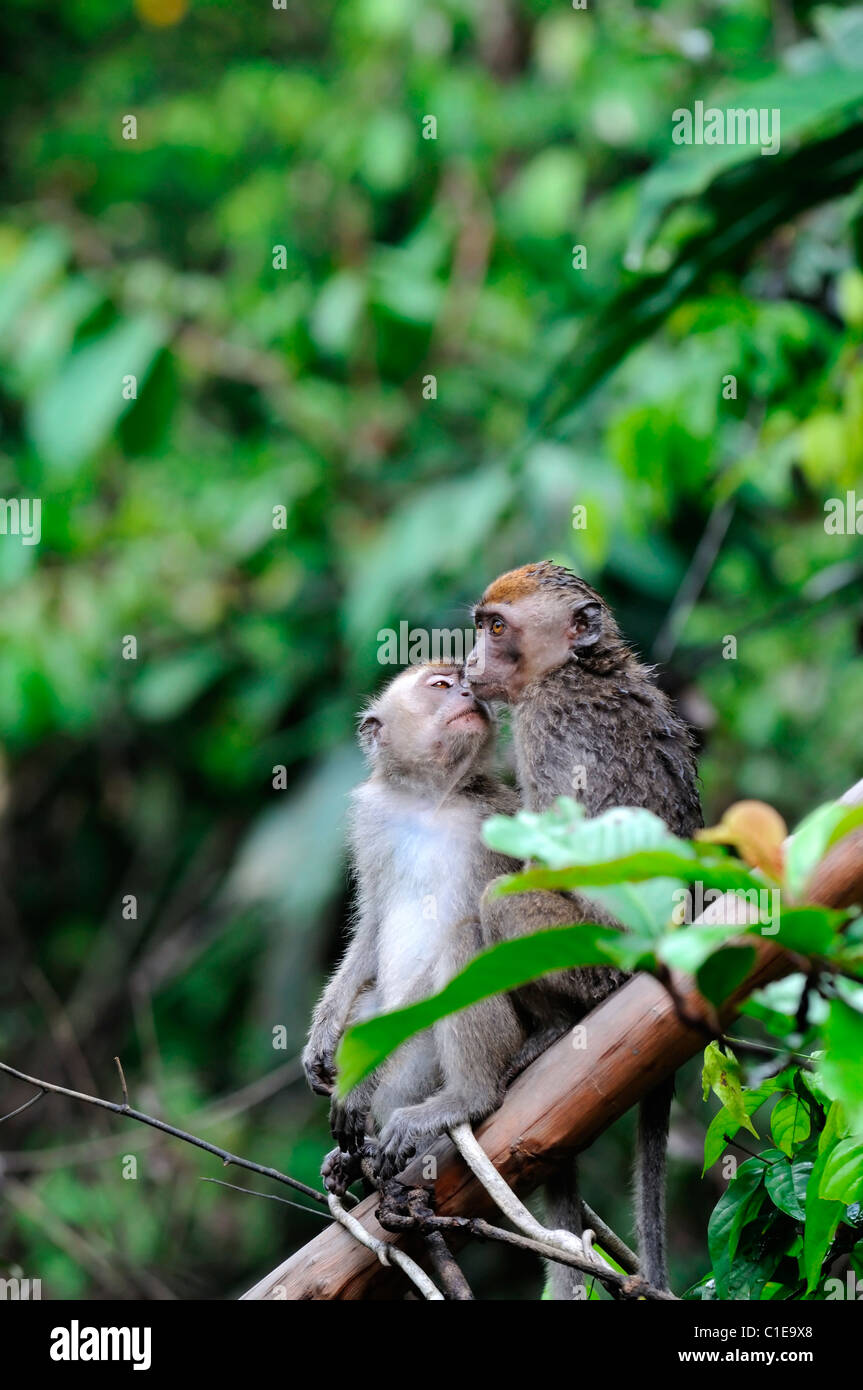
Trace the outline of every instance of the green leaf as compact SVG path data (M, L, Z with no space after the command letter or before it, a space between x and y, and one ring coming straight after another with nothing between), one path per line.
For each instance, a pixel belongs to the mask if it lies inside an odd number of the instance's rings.
M775 921L779 927L774 941L784 949L808 955L827 955L834 943L837 931L846 918L846 913L815 905L806 905L783 908Z
M531 426L565 436L575 425L582 402L606 375L666 319L681 302L709 284L719 269L736 268L773 229L785 224L810 207L835 198L858 185L863 169L860 122L792 150L788 156L765 159L746 148L748 162L733 179L716 179L706 191L698 230L673 252L658 274L627 277L617 293L603 301L592 314L575 322L562 347L557 366L530 407Z
M735 1135L741 1124L723 1107L713 1118L708 1128L705 1138L705 1151L703 1173L717 1161L729 1142L733 1141ZM769 1097L789 1084L793 1075L793 1068L788 1068L776 1076L768 1078L757 1087L744 1091L743 1096L744 1109L746 1116L751 1118Z
M830 1003L830 1011L824 1027L825 1050L818 1069L818 1075L828 1094L842 1102L851 1130L856 1133L863 1131L863 1019L862 1015L840 998L834 998Z
M613 808L594 818L588 818L582 805L572 797L558 797L549 810L539 813L521 809L515 816L491 816L483 825L483 837L491 848L517 858L539 860L553 869L566 869L579 865L603 865L647 851L665 850L691 861L696 857L685 842L672 835L659 817L644 808Z
M797 1237L793 1228L789 1229L783 1218L772 1217L768 1222L765 1231L750 1228L747 1232L747 1240L743 1241L729 1272L727 1284L727 1298L735 1300L760 1300L763 1289Z
M718 1298L728 1297L728 1281L740 1237L746 1222L759 1211L765 1199L764 1178L764 1163L753 1157L740 1166L736 1175L714 1208L708 1223L708 1242Z
M657 948L657 954L668 966L692 975L696 973L709 956L722 947L729 939L745 935L751 929L739 924L695 925L681 928L670 933L662 939Z
M763 890L764 885L744 866L729 858L712 861L698 860L669 850L654 850L637 853L608 861L584 864L578 863L563 869L530 869L503 879L496 889L502 894L533 890L561 891L594 885L606 885L621 882L639 882L661 877L676 878L689 883L701 883L705 890L712 889L722 892L737 890Z
M794 898L799 898L816 865L820 861L842 823L850 821L848 829L863 822L863 808L853 808L850 812L848 807L838 802L824 803L807 815L794 832L786 847L786 885Z
M755 83L741 84L705 101L705 107L716 105L726 108L780 109L782 142L835 114L863 97L863 73L844 70L833 64L832 69L806 74L776 74ZM734 166L746 162L757 164L766 158L750 144L730 142L722 145L681 146L663 163L655 167L642 182L640 203L626 255L628 265L640 264L644 251L662 216L674 201L702 193L715 178Z
M819 1195L825 1199L838 1200L847 1205L863 1201L863 1139L851 1138L840 1142L827 1153L826 1161L819 1184Z
M62 478L75 474L78 468L105 443L122 414L134 403L123 396L123 377L135 375L139 393L169 333L169 326L165 320L153 315L141 315L135 318L121 320L100 337L73 350L60 369L32 398L27 413L28 428L35 447L49 473Z
M828 1108L824 1127L818 1139L818 1154L830 1150L847 1134L847 1122L842 1105L837 1101L833 1101Z
M757 951L752 946L729 946L709 957L698 970L696 974L696 982L700 993L718 1008L729 998L748 975L755 961Z
M780 1096L773 1108L770 1119L771 1133L778 1148L789 1157L793 1154L794 1145L801 1143L809 1136L811 1128L810 1116L806 1106L795 1092L789 1092Z
M702 1074L702 1083L704 1099L712 1091L719 1099L726 1111L738 1127L744 1127L757 1138L759 1137L750 1119L744 1102L740 1063L731 1050L724 1051L719 1042L711 1042L705 1050Z
M343 1096L408 1038L449 1014L465 1008L493 994L509 991L547 973L587 965L608 964L609 958L605 947L621 937L615 929L592 923L554 928L498 944L480 953L441 991L416 1003L375 1017L347 1030L337 1052L338 1092Z
M813 1292L819 1281L823 1262L845 1210L843 1202L822 1198L820 1194L820 1184L831 1151L825 1149L815 1160L806 1190L805 1211L803 1270L807 1283L807 1292Z
M794 1219L801 1221L805 1220L805 1201L807 1186L813 1167L812 1161L799 1161L794 1163L784 1161L771 1163L765 1174L765 1186L770 1197L776 1207Z
M670 832L659 818L644 808L614 808L588 820L581 805L572 798L562 797L545 813L521 811L514 817L491 817L482 828L485 840L493 848L516 857L539 860L556 870L608 864L639 855L643 851L668 850L685 859L694 860L694 851ZM670 918L684 885L678 880L650 875L636 891L628 882L620 882L617 870L610 878L603 869L596 875L601 884L585 890L587 896L636 933L654 936Z

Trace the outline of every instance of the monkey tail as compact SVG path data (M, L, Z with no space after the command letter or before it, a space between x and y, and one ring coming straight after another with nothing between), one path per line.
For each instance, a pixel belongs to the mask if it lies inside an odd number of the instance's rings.
M562 1162L545 1184L545 1203L547 1214L546 1220L551 1229L563 1229L580 1236L582 1232L582 1212L579 1192L577 1158L573 1155ZM571 1301L585 1299L584 1273L577 1269L551 1261L547 1264L547 1297L554 1301Z
M665 1290L668 1286L665 1237L665 1179L667 1143L670 1109L674 1091L674 1078L671 1077L645 1096L640 1103L636 1146L635 1179L636 1212L639 1255L643 1275L654 1286Z

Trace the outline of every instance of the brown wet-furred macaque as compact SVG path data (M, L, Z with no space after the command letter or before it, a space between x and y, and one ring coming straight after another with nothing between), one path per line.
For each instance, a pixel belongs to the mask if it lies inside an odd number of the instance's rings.
M469 682L480 698L505 701L514 707L513 732L519 785L526 808L543 812L562 794L576 798L591 818L613 807L646 807L660 817L676 835L689 838L702 823L692 736L656 683L652 669L642 664L627 646L607 605L598 593L567 568L542 561L504 574L491 584L474 610L477 642L465 665ZM646 1096L640 1106L636 1164L637 1224L642 1273L654 1286L667 1287L664 1220L665 1151L673 1081ZM598 968L562 972L531 984L515 996L519 1011L525 1011L532 1034L516 1066L526 1064L627 978L618 970ZM614 920L578 894L532 893L482 899L483 936L486 944L569 922ZM553 1224L579 1229L575 1167L555 1179ZM555 1297L573 1297L578 1283L561 1265L552 1267L552 1284Z
M481 839L481 822L494 813L513 813L518 798L489 771L494 729L488 706L469 689L460 665L446 662L409 668L398 675L360 716L359 734L372 774L353 792L349 834L357 895L351 944L316 1007L303 1061L312 1089L331 1095L336 1077L334 1053L346 1028L361 1019L406 1005L441 989L482 947L479 902L487 882L511 867L511 860L490 850ZM476 1122L492 1111L501 1099L501 1080L526 1038L510 999L498 995L441 1021L405 1042L382 1066L343 1099L332 1097L331 1125L338 1147L324 1162L323 1175L330 1190L340 1192L358 1176L366 1132L377 1134L377 1148L369 1146L381 1180L400 1170L419 1145L463 1121Z

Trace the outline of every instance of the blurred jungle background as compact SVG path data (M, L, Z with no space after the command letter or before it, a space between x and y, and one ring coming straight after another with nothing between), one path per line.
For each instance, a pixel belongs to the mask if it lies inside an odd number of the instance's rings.
M825 529L825 504L863 486L863 9L780 0L682 0L573 7L565 0L285 0L78 0L62 5L9 0L0 13L5 91L0 222L0 493L43 501L41 544L0 535L0 731L3 747L1 1057L29 1073L119 1100L114 1054L123 1058L132 1104L313 1183L327 1142L326 1103L308 1093L297 1060L313 999L342 944L348 895L342 845L346 792L361 775L352 714L387 672L376 660L382 627L468 627L468 606L495 572L544 556L568 563L602 590L699 733L707 823L739 796L771 800L791 822L863 773L861 548L853 524ZM48 1097L3 1127L0 1273L42 1278L44 1298L232 1297L321 1229L321 1218L202 1183L201 1174L245 1181L197 1151L111 1116ZM673 1125L669 1204L673 1285L680 1291L706 1268L706 1222L722 1183L699 1172L706 1120L696 1062L681 1074ZM781 111L781 149L672 144L672 111L698 102ZM585 1157L587 1199L631 1239L628 1116ZM467 1268L481 1297L539 1297L543 1278L533 1258L488 1247L472 1251ZM31 1091L5 1079L0 1112L24 1103Z

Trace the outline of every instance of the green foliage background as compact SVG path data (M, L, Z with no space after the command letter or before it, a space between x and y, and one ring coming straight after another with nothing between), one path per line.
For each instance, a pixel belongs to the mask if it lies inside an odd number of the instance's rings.
M346 792L361 774L352 712L380 678L377 632L385 626L466 627L468 605L496 571L546 555L568 563L601 588L700 732L707 820L741 795L773 800L791 822L863 771L860 537L825 531L824 502L863 485L863 11L805 4L626 3L575 11L561 2L354 0L274 9L262 0L81 0L67 7L13 0L0 14L0 39L13 60L6 85L0 237L0 494L43 499L42 544L0 536L0 734L5 745L0 1043L6 1061L85 1090L117 1095L113 1055L122 1055L134 1103L312 1182L326 1143L325 1105L309 1095L294 1063L314 995L337 952L347 904L341 833ZM42 1278L44 1297L217 1297L236 1293L316 1231L321 1220L197 1182L218 1165L120 1122L46 1099L7 1126L0 1268ZM704 1117L695 1069L681 1077L670 1199L674 1283L696 1279L706 1265L706 1221L723 1184L699 1177ZM673 146L671 112L696 101L780 109L783 148ZM628 1236L628 1127L619 1125L585 1160L588 1199ZM470 1274L485 1297L537 1296L541 1276L531 1260L476 1250ZM24 1088L3 1083L3 1111L27 1098ZM124 635L138 637L138 661L121 659ZM123 1155L138 1156L138 1180L123 1179ZM287 766L288 790L272 790L274 765ZM572 269L572 245L587 246L587 269ZM588 507L588 529L571 528L574 505ZM138 896L138 920L123 919L125 894ZM138 377L137 400L122 398L125 375ZM137 140L121 138L127 114L137 116Z

